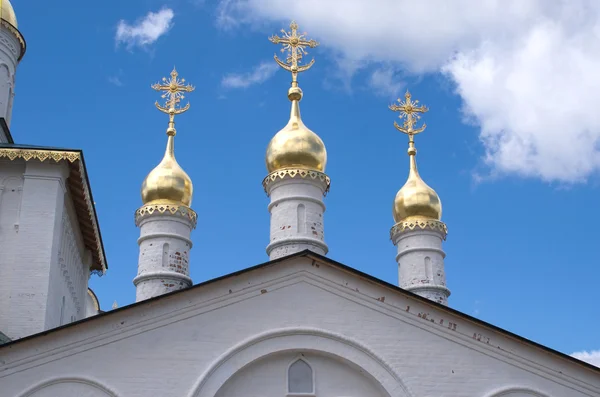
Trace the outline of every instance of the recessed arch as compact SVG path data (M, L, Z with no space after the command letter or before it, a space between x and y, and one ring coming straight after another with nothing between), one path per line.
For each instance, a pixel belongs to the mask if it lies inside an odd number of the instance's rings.
M44 381L22 393L18 397L35 397L36 393L42 392L46 389L63 384L72 384L81 385L95 391L99 392L108 397L119 397L116 393L97 381L89 379L76 377L69 377L65 378L56 378Z
M314 352L320 354L326 354L360 369L364 374L372 379L391 397L412 397L413 395L397 373L387 364L383 358L361 343L342 335L315 328L284 328L269 331L256 335L242 342L225 352L208 367L193 387L188 396L193 397L213 397L230 378L247 366L263 358L279 353L297 351Z
M527 387L515 386L510 387L505 387L497 389L485 395L485 397L513 397L513 394L520 393L524 393L528 396L535 397L551 397L551 396L539 390L534 389Z

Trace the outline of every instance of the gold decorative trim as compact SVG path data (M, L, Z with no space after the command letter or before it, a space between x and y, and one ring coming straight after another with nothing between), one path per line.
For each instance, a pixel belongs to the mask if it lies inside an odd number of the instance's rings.
M67 161L73 166L77 166L81 181L85 178L86 173L80 151L64 151L37 149L5 148L0 148L0 158L7 158L12 161L18 158L28 161L34 159L42 162L46 160L52 160L56 162ZM88 215L91 220L97 252L101 268L98 272L102 276L107 270L105 259L104 252L97 223L93 204L91 198L91 194L89 188L89 181L85 180L81 184L84 192L83 196L86 204ZM73 164L77 161L79 161L78 165ZM96 272L92 268L92 273Z
M0 20L0 23L15 35L21 46L21 52L17 60L18 63L23 57L26 51L26 43L23 36L22 35L18 29L8 22L4 20Z
M278 179L284 179L287 175L291 178L299 177L304 179L309 178L314 179L318 179L321 181L326 183L326 189L323 195L326 195L329 191L331 182L329 177L324 173L312 170L300 169L281 169L283 170L278 170L271 173L266 177L264 179L262 183L265 190L268 193L267 189L268 185L274 182Z
M80 153L71 151L55 151L51 150L29 149L7 148L0 148L0 158L7 158L12 161L17 158L21 158L27 161L32 159L36 159L43 162L48 159L54 160L56 162L63 160L67 160L72 163L80 159Z
M446 224L440 221L428 219L414 219L400 222L393 226L390 231L390 238L392 239L395 234L414 230L418 228L422 230L429 229L443 233L443 239L445 240L448 232Z
M181 216L188 219L192 221L194 229L197 222L197 213L190 208L186 206L182 206L162 204L157 204L155 205L146 205L139 208L135 213L135 220L137 227L142 218L152 215L156 212L160 214L169 213L176 216Z

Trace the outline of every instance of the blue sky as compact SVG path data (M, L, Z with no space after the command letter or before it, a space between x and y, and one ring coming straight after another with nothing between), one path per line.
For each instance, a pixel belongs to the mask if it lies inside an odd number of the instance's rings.
M287 123L289 75L273 66L272 55L279 49L266 39L288 25L292 17L322 45L310 52L317 64L298 79L305 94L301 106L304 122L325 141L329 157L326 173L333 179L324 220L329 257L384 280L397 284L395 248L389 240L393 198L408 176L407 139L392 127L396 115L386 107L407 89L431 110L423 118L429 128L416 138L420 174L440 195L448 229L446 268L451 307L566 353L589 351L593 362L600 346L596 331L599 326L595 280L600 278L597 250L600 224L599 196L600 88L600 51L596 29L600 8L584 0L548 6L532 0L529 8L481 6L470 7L467 13L444 9L442 1L414 5L411 19L403 20L399 2L384 0L375 11L358 0L347 1L344 10L306 0L302 6L277 0L192 1L188 0L137 0L105 2L93 7L79 0L13 2L29 50L18 69L12 133L18 143L83 148L110 268L105 276L90 279L105 311L116 300L121 307L133 302L138 249L133 213L141 205L140 186L147 173L160 161L166 141L167 117L153 107L159 96L149 86L176 68L197 89L188 96L192 109L177 119L176 158L194 181L193 207L199 216L191 258L191 276L196 283L266 261L269 227L268 200L260 184L265 175L264 152L271 137ZM558 62L555 45L573 62Z

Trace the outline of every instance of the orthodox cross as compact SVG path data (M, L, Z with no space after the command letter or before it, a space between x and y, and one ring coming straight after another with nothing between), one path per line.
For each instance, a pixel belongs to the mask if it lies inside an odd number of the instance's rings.
M314 64L315 60L313 59L306 65L299 66L299 64L302 60L303 56L307 54L306 47L315 48L320 44L314 40L306 40L306 33L298 35L298 26L295 21L292 21L290 25L291 32L287 32L282 29L283 37L280 37L276 35L270 37L269 40L275 44L283 44L282 53L289 51L285 62L281 61L276 54L274 57L275 61L284 69L292 73L292 85L297 87L297 74L306 71Z
M174 120L174 116L186 112L190 106L189 102L183 107L178 106L181 100L185 98L182 92L192 92L195 88L189 84L184 86L185 79L178 79L178 73L175 68L174 68L170 75L170 79L162 78L162 83L157 83L151 86L155 91L166 91L160 96L165 99L166 99L165 106L161 106L156 100L155 105L160 111L169 115L169 127L167 130L167 135L175 135Z
M404 120L402 127L395 121L394 125L397 130L409 136L409 144L411 148L414 148L414 135L418 134L425 130L426 124L419 128L415 128L416 122L421 118L420 114L427 112L429 110L425 105L418 106L419 102L418 100L412 101L411 96L407 89L405 96L405 101L398 99L398 105L394 104L389 106L390 110L400 113L399 118Z

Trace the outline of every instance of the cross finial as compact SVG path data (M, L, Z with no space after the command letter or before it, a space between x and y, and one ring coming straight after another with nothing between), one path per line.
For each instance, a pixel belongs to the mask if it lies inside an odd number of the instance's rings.
M176 131L174 127L174 116L183 113L188 110L190 106L189 102L183 107L178 106L184 97L183 92L192 92L195 88L189 84L185 85L185 79L178 79L178 73L174 67L169 80L163 77L162 82L152 85L152 88L157 91L166 91L160 96L165 99L165 106L161 106L156 100L155 105L160 111L169 115L169 127L167 130L167 135L175 135Z
M420 114L427 112L429 109L423 105L419 106L419 100L411 100L411 95L407 89L405 96L405 101L398 99L398 105L394 104L389 106L390 110L400 113L399 118L404 120L402 127L395 121L394 125L397 130L409 136L409 155L416 155L416 150L414 146L414 135L419 134L427 128L425 122L420 128L416 128L416 122L421 118Z
M297 88L297 77L298 73L308 70L315 62L313 58L307 65L298 65L301 63L303 56L307 55L306 47L315 48L320 44L314 40L306 40L306 33L298 34L298 26L295 21L292 21L290 25L290 32L286 32L284 29L280 30L284 37L280 37L275 34L268 39L275 44L282 44L283 46L281 50L281 53L288 52L285 62L281 61L275 54L274 58L278 65L284 69L292 73L292 86Z

